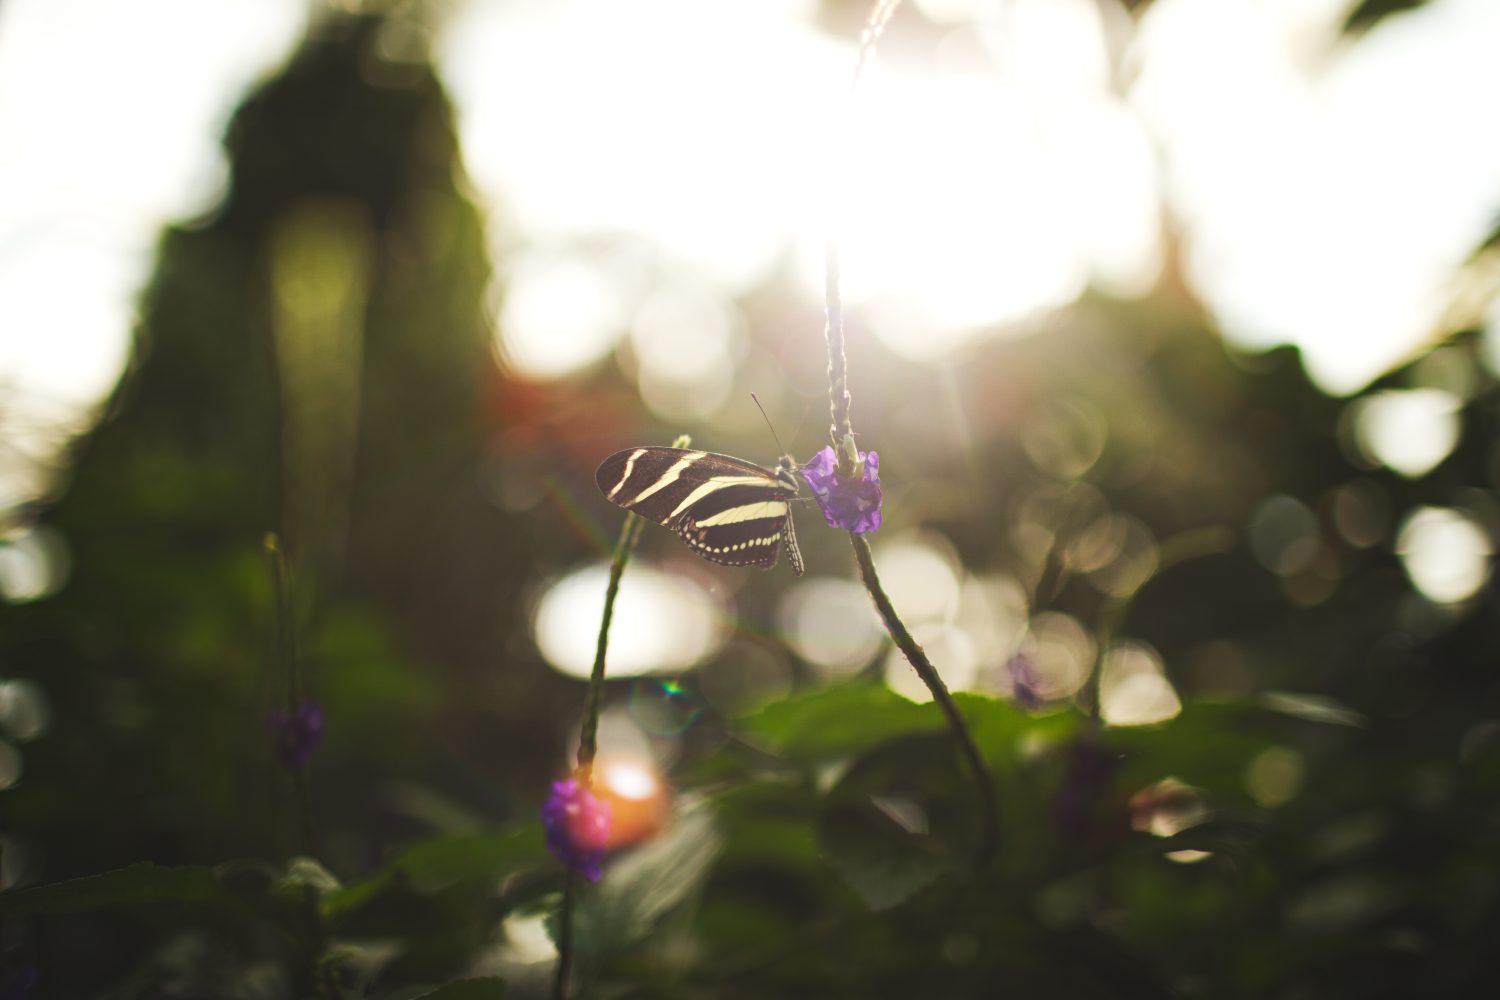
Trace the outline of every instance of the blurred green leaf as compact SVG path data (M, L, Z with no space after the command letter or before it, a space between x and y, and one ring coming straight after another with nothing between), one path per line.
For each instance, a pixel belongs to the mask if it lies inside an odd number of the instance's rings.
M1322 699L1282 698L1273 710L1262 703L1242 701L1190 701L1177 717L1157 725L1106 729L1106 743L1125 754L1121 777L1128 790L1171 776L1219 798L1246 799L1245 769L1258 754L1272 746L1286 743L1295 724L1308 719L1340 726L1332 732L1350 732L1352 713L1343 713Z
M545 860L546 853L541 832L536 824L506 831L447 834L410 845L374 876L330 893L323 898L323 913L330 918L358 908L397 880L434 888L456 883L499 879L515 870Z
M237 903L237 897L223 886L212 870L204 866L167 867L143 863L96 875L17 890L0 895L0 911L9 914L54 914L83 912L112 906L161 902Z
M872 799L861 802L840 802L826 811L819 825L819 838L834 866L871 909L879 911L896 906L943 875L955 871L959 866L958 860L931 837L908 831Z
M866 749L873 743L907 731L942 728L944 722L938 709L931 705L918 705L898 695L882 684L859 682L829 687L772 704L740 721L740 733L753 742L760 742L800 763L810 763Z

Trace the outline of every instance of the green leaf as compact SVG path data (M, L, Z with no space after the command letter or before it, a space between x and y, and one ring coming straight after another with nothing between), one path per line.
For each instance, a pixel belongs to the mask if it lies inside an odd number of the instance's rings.
M374 897L396 880L406 880L426 888L438 888L460 882L496 881L520 868L540 862L546 858L543 836L536 824L509 830L447 834L416 843L403 851L373 877L327 894L323 900L324 915L331 917L356 909Z
M505 994L505 980L493 977L456 980L446 984L432 991L421 994L412 1000L502 1000Z
M825 812L819 826L820 840L834 866L871 909L879 911L896 906L943 875L957 869L955 858L930 837L909 831L872 798L861 802L838 803Z
M163 867L148 862L96 875L17 890L0 895L0 911L9 914L57 914L83 912L112 906L164 902L233 903L237 900L221 883L211 869L202 866L180 867Z
M800 763L810 763L866 749L872 744L905 732L942 728L945 722L936 706L915 704L880 684L861 682L833 686L774 703L740 721L740 732L746 739L760 743Z
M1124 753L1124 765L1119 777L1127 789L1140 787L1170 776L1216 796L1245 799L1244 769L1257 754L1276 743L1278 738L1272 714L1240 702L1199 701L1186 703L1180 715L1159 725L1106 729L1106 744Z

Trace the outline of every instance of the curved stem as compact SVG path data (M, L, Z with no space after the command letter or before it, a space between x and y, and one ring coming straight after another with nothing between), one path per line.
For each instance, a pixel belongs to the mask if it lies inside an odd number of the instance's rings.
M598 718L601 710L609 629L611 625L614 606L625 567L639 537L643 520L633 513L628 512L615 548L596 647L596 652L587 689L584 718L581 730L577 758L579 780L586 786L591 783L592 769L597 752Z
M605 679L608 638L614 607L623 573L638 540L644 520L628 511L614 550L593 663L588 685L577 756L577 780L586 788L591 788L593 767L598 750L597 735ZM573 956L573 918L578 892L577 872L568 867L565 877L563 896L559 915L558 958L552 993L553 1000L564 1000L568 993ZM692 443L686 434L674 440L673 447L686 448Z
M851 532L850 537L863 582L872 597L887 630L941 709L976 783L981 805L981 833L976 862L981 865L992 856L998 840L998 803L993 780L964 719L940 675L899 617L878 578L868 543L862 535Z

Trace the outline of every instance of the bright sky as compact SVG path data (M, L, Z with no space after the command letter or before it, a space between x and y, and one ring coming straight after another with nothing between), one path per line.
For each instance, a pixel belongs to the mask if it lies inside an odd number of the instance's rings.
M151 253L163 223L190 217L213 205L222 190L226 170L217 140L248 84L279 62L303 29L304 0L130 0L5 0L0 6L0 295L0 431L14 441L31 434L49 442L76 429L116 382L126 359L136 297L151 268ZM37 486L24 470L0 467L0 509Z
M1484 128L1500 14L1494 0L1435 0L1424 10L1387 19L1362 39L1337 41L1334 28L1354 0L1157 0L1135 32L1118 0L909 0L945 30L936 61L917 72L895 57L874 65L854 105L845 101L853 50L812 27L813 0L471 0L444 30L437 54L458 106L467 164L491 211L504 291L501 354L522 373L559 377L608 355L628 329L644 398L673 417L709 419L726 400L748 337L734 300L790 258L816 302L828 218L840 214L847 299L894 350L917 361L939 358L1073 300L1089 282L1122 295L1147 291L1160 270L1162 198L1185 227L1190 276L1230 338L1255 347L1295 342L1325 389L1350 393L1437 331L1452 272L1500 211L1500 130ZM0 4L0 213L0 376L8 431L31 424L72 425L111 387L124 361L133 308L160 226L211 206L225 176L217 138L244 88L283 61L307 19L304 0L7 0ZM1125 54L1124 96L1112 90L1111 52Z

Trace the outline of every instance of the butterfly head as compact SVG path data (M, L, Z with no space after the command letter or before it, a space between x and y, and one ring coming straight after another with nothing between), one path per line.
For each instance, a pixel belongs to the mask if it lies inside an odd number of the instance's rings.
M794 491L800 491L800 478L798 472L798 463L791 455L787 454L780 457L774 474L778 480L789 487Z

